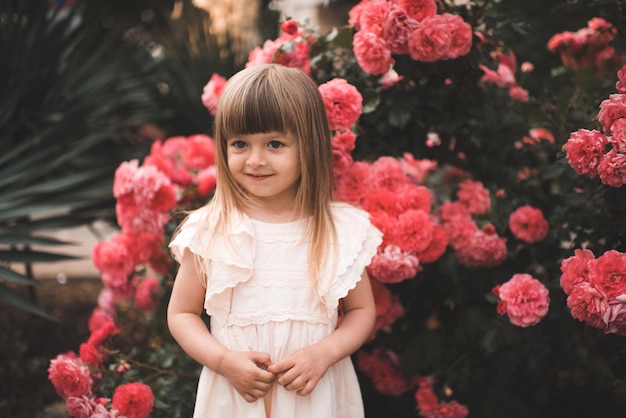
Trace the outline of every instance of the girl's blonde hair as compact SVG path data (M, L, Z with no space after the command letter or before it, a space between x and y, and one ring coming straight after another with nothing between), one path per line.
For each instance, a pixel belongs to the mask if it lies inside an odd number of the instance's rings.
M333 176L331 136L324 104L317 85L310 76L299 69L286 67L279 64L265 64L247 68L237 73L227 81L216 110L214 125L214 136L216 151L217 186L213 198L206 206L206 219L213 219L210 226L211 237L220 237L227 233L229 215L243 211L253 200L235 180L228 169L227 152L227 140L238 135L273 132L288 133L296 138L299 151L300 178L293 209L299 218L306 219L306 238L310 238L309 265L314 281L318 281L323 262L331 253L329 246L337 240L330 206L333 190Z

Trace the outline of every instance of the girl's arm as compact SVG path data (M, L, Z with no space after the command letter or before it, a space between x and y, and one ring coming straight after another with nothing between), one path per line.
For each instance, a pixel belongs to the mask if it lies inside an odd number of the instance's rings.
M273 374L259 367L258 365L268 366L271 364L269 354L257 352L237 352L229 350L212 336L201 317L204 303L205 289L198 274L194 261L194 255L186 249L174 283L167 313L169 329L174 338L185 352L198 362L226 378L230 383L248 402L252 402L262 397L269 391L275 378Z
M344 315L340 324L334 332L314 345L299 350L289 357L278 362L267 369L278 376L277 382L289 390L296 390L299 395L309 395L328 368L340 360L352 354L363 345L372 332L375 322L375 305L368 274L364 271L359 282L348 294L343 300L343 307Z

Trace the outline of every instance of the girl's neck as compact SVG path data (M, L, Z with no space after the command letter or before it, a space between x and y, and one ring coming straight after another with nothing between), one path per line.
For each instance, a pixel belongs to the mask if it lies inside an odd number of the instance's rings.
M275 208L264 206L252 205L244 208L244 213L249 217L255 220L268 223L284 223L296 221L302 218L302 216L294 210L293 205L285 208Z

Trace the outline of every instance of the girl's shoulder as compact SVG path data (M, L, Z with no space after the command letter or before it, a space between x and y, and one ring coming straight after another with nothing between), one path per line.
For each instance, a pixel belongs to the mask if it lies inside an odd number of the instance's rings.
M367 211L349 204L341 202L334 202L330 205L333 216L333 220L336 232L340 242L347 240L361 242L366 237L370 237L376 240L383 234L371 223L370 215Z
M331 210L335 223L340 225L343 223L351 223L370 224L370 215L367 211L344 202L331 202Z
M219 212L215 207L206 205L197 209L186 212L185 216L179 224L168 246L169 246L176 260L181 261L183 252L186 248L199 255L203 255L209 243L209 237L214 237L213 233L218 222Z

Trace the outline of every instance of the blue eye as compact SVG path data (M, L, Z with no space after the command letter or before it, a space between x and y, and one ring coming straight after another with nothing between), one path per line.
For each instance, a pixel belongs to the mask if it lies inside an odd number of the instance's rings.
M235 141L233 141L231 145L232 146L235 148L240 149L244 148L248 145L243 141L239 140Z
M273 149L277 149L283 146L283 145L284 144L279 141L274 140L269 142L269 147Z

